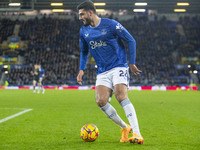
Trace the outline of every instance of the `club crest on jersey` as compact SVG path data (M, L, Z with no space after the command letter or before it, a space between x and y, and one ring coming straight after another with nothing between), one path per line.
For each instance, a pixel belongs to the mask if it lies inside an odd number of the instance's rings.
M108 34L107 33L106 29L102 29L101 31L102 35Z
M89 35L90 34L85 34L85 37L88 37Z
M116 29L120 31L120 33L123 29L123 26L119 23L116 25Z
M92 49L94 49L98 47L107 46L106 42L104 42L100 40L99 42L95 41L90 41L89 43Z

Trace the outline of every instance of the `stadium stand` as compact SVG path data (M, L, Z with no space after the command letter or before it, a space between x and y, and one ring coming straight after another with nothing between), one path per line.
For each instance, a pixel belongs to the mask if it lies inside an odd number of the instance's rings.
M188 17L180 17L178 21L170 21L164 15L161 19L155 15L152 20L147 16L139 16L126 20L120 20L120 22L133 36L136 40L137 44L137 66L143 71L141 75L137 76L131 76L130 81L130 85L171 85L190 85L191 74L187 64L193 64L194 60L187 60L187 58L200 58L200 16ZM8 81L10 85L32 85L32 77L30 73L35 63L41 63L46 73L44 81L44 85L77 85L76 78L79 68L79 57L80 53L79 42L79 31L81 24L79 20L75 17L72 19L58 19L45 15L40 18L36 17L31 19L11 21L10 19L4 19L0 20L0 40L2 44L7 38L13 34L13 31L16 24L20 25L19 33L18 35L21 39L21 41L26 41L27 47L15 49L17 55L24 58L22 66L15 67L11 67L8 77ZM90 55L84 78L84 85L94 85L96 80L95 65L92 57ZM196 75L196 83L200 78L200 69L199 62L195 61L193 70L196 69L199 71ZM9 57L9 50L1 47L0 56L4 57Z

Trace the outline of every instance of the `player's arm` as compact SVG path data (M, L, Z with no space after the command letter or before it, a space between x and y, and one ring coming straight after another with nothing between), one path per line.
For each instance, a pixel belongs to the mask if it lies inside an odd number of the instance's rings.
M137 75L141 73L142 71L138 69L136 65L134 64L129 64L129 67L131 71L134 75Z
M77 83L80 85L82 85L82 78L84 74L84 70L79 70L79 73L77 77Z
M34 75L38 75L38 71L34 71Z
M131 71L134 75L136 75L142 72L143 71L139 70L135 64L136 54L136 42L135 40L127 30L118 22L113 20L113 26L112 24L114 34L118 36L122 39L128 43L129 57L129 67Z
M89 49L87 43L84 38L82 34L82 30L80 30L80 45L81 49L80 58L80 64L79 73L77 77L77 80L78 84L82 85L82 78L84 74L84 69L85 71L88 56L89 52Z

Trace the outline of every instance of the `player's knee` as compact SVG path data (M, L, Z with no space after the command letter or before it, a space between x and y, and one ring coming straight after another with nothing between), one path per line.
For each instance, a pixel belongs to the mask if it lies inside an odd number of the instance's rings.
M116 85L115 88L115 96L118 101L119 102L120 102L128 98L127 87L127 86L123 84L118 84L120 85Z
M102 107L106 105L107 101L107 100L104 99L106 98L100 97L97 98L96 96L96 102L99 107Z
M120 102L128 98L126 93L118 92L119 93L115 93L115 96L118 101L119 102Z

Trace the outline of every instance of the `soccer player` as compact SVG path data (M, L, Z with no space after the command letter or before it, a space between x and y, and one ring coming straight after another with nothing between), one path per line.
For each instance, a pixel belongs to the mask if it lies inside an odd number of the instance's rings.
M34 65L34 69L35 70L31 71L31 73L33 76L33 93L37 92L36 91L36 85L39 80L39 69L37 64Z
M99 18L96 13L96 9L92 1L85 1L78 5L77 8L79 12L79 19L84 23L80 30L80 44L81 48L80 63L80 68L79 73L77 77L77 82L82 86L82 79L86 65L87 61L87 57L89 52L90 51L94 58L97 65L97 78L96 82L95 95L96 103L105 114L113 121L122 128L121 131L122 135L120 141L121 142L127 142L134 143L143 144L143 138L140 133L138 122L135 110L131 102L128 97L128 92L129 76L128 69L130 68L131 72L135 75L139 74L142 70L139 70L135 64L136 52L136 43L134 39L126 29L118 22L114 20L103 18ZM116 98L123 108L128 119L130 124L130 126L123 121L117 113L115 109L108 101L111 94L114 89ZM128 42L129 56L129 67L127 61L127 55L122 41ZM131 127L133 131L132 137L128 138L128 135L131 131Z
M38 92L39 94L41 89L42 90L42 94L44 94L45 90L43 87L42 82L45 75L45 71L44 70L39 63L38 67L39 71L39 79L38 84L39 88Z
M41 89L42 91L43 95L45 91L42 84L42 81L45 75L45 72L43 68L42 69L40 64L35 64L34 66L34 70L35 71L31 72L33 76L33 93L37 92L36 91L36 84L38 84L38 89L37 93L39 94Z

